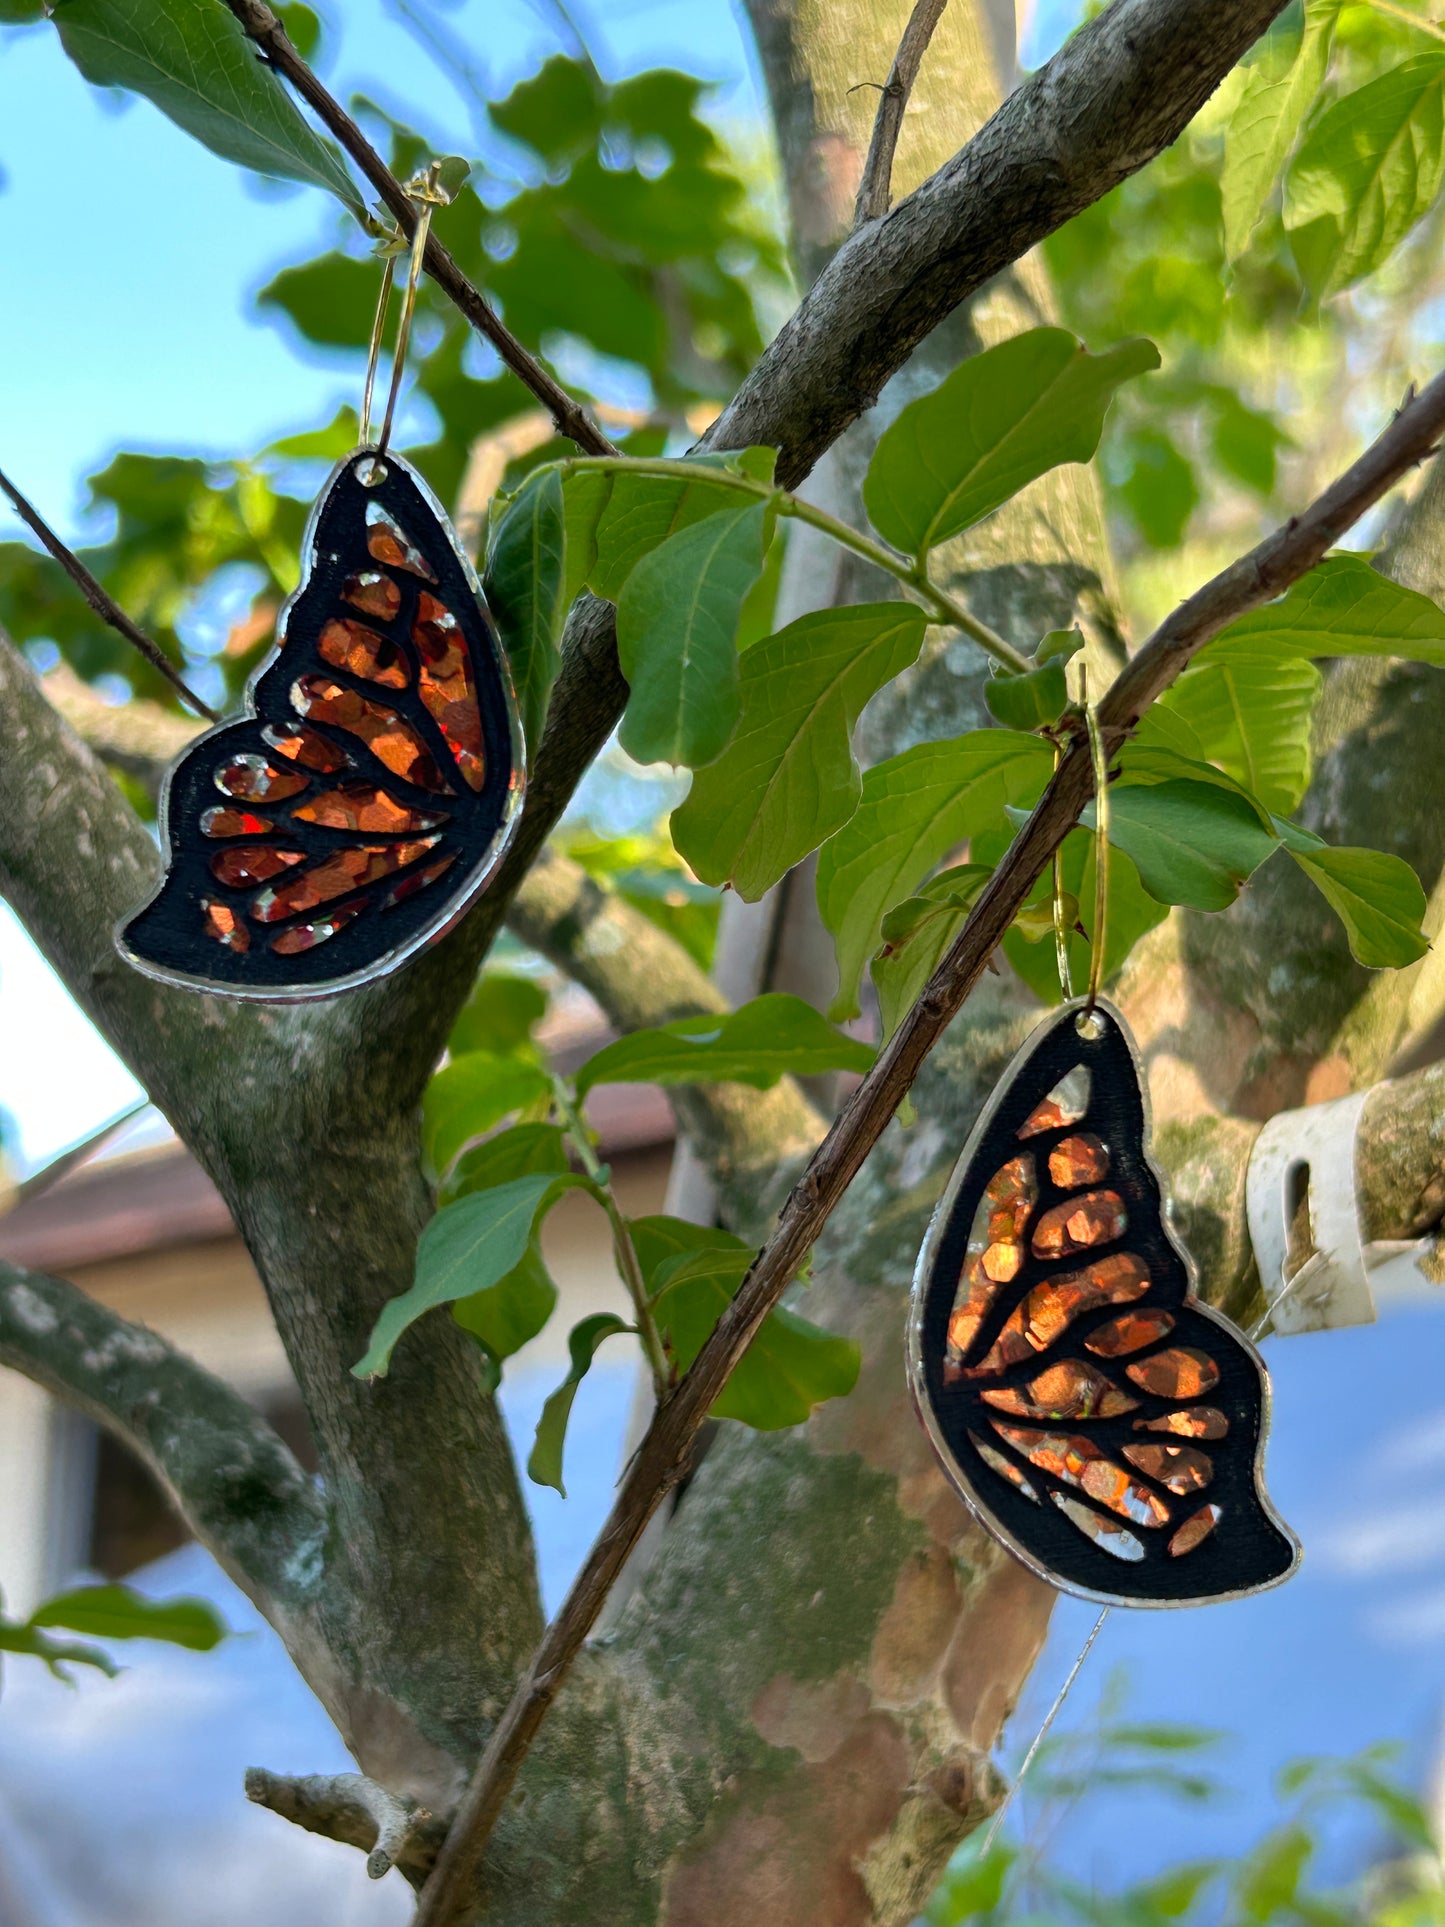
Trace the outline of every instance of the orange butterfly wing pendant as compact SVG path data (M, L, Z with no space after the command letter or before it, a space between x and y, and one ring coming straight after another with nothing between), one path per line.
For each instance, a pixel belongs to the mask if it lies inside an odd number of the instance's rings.
M471 565L425 482L400 457L356 450L335 468L312 514L303 545L303 581L280 617L277 648L252 681L245 719L210 730L190 747L168 779L159 818L168 867L158 891L116 933L122 955L152 977L243 998L289 1002L330 995L384 975L450 928L483 891L510 841L525 786L524 749L510 675Z
M1296 1570L1300 1547L1271 1508L1261 1477L1269 1394L1263 1361L1232 1323L1194 1297L1192 1263L1169 1229L1162 1178L1150 1158L1148 1109L1141 1064L1121 1014L1101 1000L1067 1004L1031 1036L989 1098L935 1215L918 1262L909 1335L910 1378L921 1417L949 1477L982 1523L1034 1571L1062 1590L1107 1603L1177 1607L1239 1596L1277 1584Z

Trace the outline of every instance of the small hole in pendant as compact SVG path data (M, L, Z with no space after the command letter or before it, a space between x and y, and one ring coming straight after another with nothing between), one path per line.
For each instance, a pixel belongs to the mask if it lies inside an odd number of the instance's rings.
M368 456L357 464L354 472L358 481L365 487L376 487L386 480L388 473L386 465L378 459Z
M1103 1017L1096 1011L1082 1011L1075 1018L1075 1028L1078 1035L1088 1041L1096 1041L1104 1035L1106 1026Z

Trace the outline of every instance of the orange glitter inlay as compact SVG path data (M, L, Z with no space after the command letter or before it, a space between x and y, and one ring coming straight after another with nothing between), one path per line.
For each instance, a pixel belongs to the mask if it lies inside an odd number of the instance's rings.
M400 879L379 897L379 908L384 909L390 908L438 880L450 867L454 860L454 856L448 855L442 859Z
M243 954L249 950L250 938L237 913L231 906L206 898L202 903L203 925L206 934L236 952Z
M330 828L374 833L411 834L437 828L449 819L442 811L424 812L410 809L399 803L386 792L364 783L351 783L323 793L293 810L293 818Z
M350 761L345 751L315 730L300 724L287 723L279 725L266 725L262 730L263 739L281 755L307 769L321 773L332 773L348 766Z
M1219 1369L1207 1354L1191 1348L1177 1347L1125 1366L1128 1376L1145 1391L1162 1398L1180 1400L1198 1397L1212 1389L1219 1382Z
M429 582L435 583L436 576L420 551L406 535L398 523L376 501L368 504L366 513L368 550L373 559L393 568L400 568Z
M299 793L308 786L308 778L294 771L280 771L271 766L264 757L254 754L238 754L219 766L215 773L214 782L223 792L243 801L279 801Z
M218 881L231 887L241 887L264 882L305 860L303 853L253 845L219 851L211 860L211 871Z
M956 1377L961 1363L997 1293L998 1286L1014 1278L1023 1260L1022 1237L1038 1195L1033 1158L1024 1153L1005 1163L991 1179L975 1211L961 1278L949 1324L949 1346L944 1368L946 1378Z
M1023 1391L1014 1387L982 1391L983 1400L996 1408L1019 1416L1046 1419L1112 1417L1137 1408L1138 1401L1119 1391L1101 1371L1083 1361L1066 1360L1040 1373Z
M1143 1296L1151 1283L1146 1265L1134 1254L1125 1252L1100 1259L1078 1271L1064 1274L1032 1289L1005 1324L993 1348L971 1375L992 1374L1054 1344L1080 1313L1106 1303L1129 1303Z
M1155 1526L1167 1523L1168 1509L1156 1495L1136 1482L1099 1447L1084 1437L1026 1431L994 1421L995 1428L1006 1441L1016 1446L1034 1465L1073 1485L1134 1524Z
M1060 1141L1049 1154L1048 1169L1053 1183L1062 1190L1074 1190L1086 1185L1099 1183L1109 1174L1110 1158L1107 1148L1097 1136L1090 1134L1074 1134Z
M1084 1341L1088 1350L1101 1357L1118 1357L1137 1351L1167 1335L1174 1328L1174 1321L1170 1314L1161 1310L1150 1310L1130 1313L1098 1326Z
M1211 1504L1202 1508L1189 1519L1174 1533L1168 1544L1168 1551L1173 1556L1182 1556L1192 1551L1212 1532L1222 1514L1222 1507Z
M348 578L341 591L342 599L365 614L387 621L393 620L400 611L401 593L399 586L383 572L374 570L355 574Z
M405 689L409 680L408 667L397 645L372 631L365 624L351 618L329 620L323 628L318 643L318 651L323 660L358 677L392 689Z
M438 839L434 837L413 842L363 846L337 851L301 875L276 888L262 891L252 904L251 915L259 922L275 922L308 910L367 885L408 865L434 846Z
M439 725L466 781L475 792L482 788L485 778L480 713L471 675L464 635L454 615L436 597L422 591L412 634L420 662L419 691L426 706Z
M1122 1448L1124 1456L1142 1472L1175 1493L1182 1495L1205 1488L1213 1478L1213 1463L1208 1454L1188 1445L1144 1444L1128 1444Z
M1135 1430L1164 1433L1186 1438L1221 1439L1229 1433L1229 1422L1224 1413L1211 1406L1197 1406L1147 1420L1135 1421Z
M1034 1229L1032 1247L1035 1256L1048 1258L1064 1256L1089 1247L1112 1242L1122 1236L1127 1226L1127 1215L1123 1200L1116 1192L1104 1189L1053 1207L1043 1213Z
M204 811L200 820L202 833L209 838L225 838L245 835L254 836L270 832L275 826L273 820L245 811L233 810L218 806Z
M392 710L348 690L321 676L306 676L293 685L292 701L300 714L345 729L362 740L389 770L417 786L438 793L450 793L429 751L410 724Z
M1090 1073L1084 1065L1075 1065L1060 1081L1024 1122L1016 1135L1022 1138L1078 1122L1087 1112L1090 1093Z
M297 926L272 938L270 947L277 955L293 955L302 953L329 939L354 918L364 906L358 905L336 908L323 920Z

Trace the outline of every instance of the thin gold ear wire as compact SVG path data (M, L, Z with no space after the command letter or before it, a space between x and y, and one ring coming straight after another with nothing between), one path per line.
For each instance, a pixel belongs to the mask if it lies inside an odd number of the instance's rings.
M371 446L371 419L375 382L386 317L394 280L394 256L387 254L383 279L371 333L360 420L360 444L363 448Z
M1089 738L1095 793L1095 886L1086 1013L1092 1012L1101 989L1107 934L1107 911L1109 848L1109 796L1107 761L1095 706L1085 700L1084 713Z
M377 448L378 456L383 455L388 445L405 363L405 358L434 202L408 190L418 212L413 234L409 267L398 326L390 387Z
M1062 845L1055 852L1052 861L1052 905L1057 966L1062 998L1067 1003L1073 996L1071 966L1069 950L1069 931L1065 912ZM1054 766L1057 770L1061 755L1057 743L1054 750Z

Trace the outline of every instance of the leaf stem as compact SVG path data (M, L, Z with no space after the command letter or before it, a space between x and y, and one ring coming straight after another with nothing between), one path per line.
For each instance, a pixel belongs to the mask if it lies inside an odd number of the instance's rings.
M644 1276L626 1217L621 1210L612 1187L608 1169L598 1160L585 1119L566 1080L554 1074L551 1079L554 1100L568 1137L609 1218L618 1269L634 1307L638 1335L648 1362L659 1403L670 1389L672 1373L649 1301Z
M679 458L616 457L606 460L580 457L563 460L557 466L568 473L604 468L610 472L621 470L696 483L701 481L776 502L778 513L809 524L913 590L929 611L932 623L958 628L979 644L989 656L1013 673L1024 673L1035 667L1031 660L931 581L922 559L906 558L792 493L738 472Z
M1418 16L1403 5L1395 4L1395 0L1364 0L1364 3L1383 14L1399 20L1445 43L1445 28L1433 21Z

